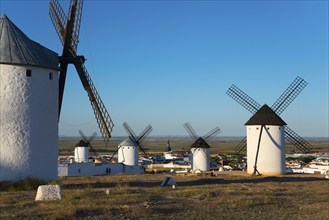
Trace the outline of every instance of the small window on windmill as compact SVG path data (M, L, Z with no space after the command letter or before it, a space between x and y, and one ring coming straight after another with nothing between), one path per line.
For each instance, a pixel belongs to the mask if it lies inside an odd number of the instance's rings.
M267 130L270 130L269 126L268 128L267 126Z
M28 69L26 69L26 77L31 77L32 75L32 70Z
M53 75L51 71L49 74L49 80L52 80L53 79Z
M81 171L80 167L78 170L78 173L82 172Z
M256 130L259 130L259 127L256 127Z

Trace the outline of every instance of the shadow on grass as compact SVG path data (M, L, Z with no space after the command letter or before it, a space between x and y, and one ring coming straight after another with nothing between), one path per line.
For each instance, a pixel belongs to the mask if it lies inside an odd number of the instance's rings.
M225 179L217 177L212 177L202 178L190 181L185 181L177 182L177 185L182 186L196 186L200 185L225 184L248 184L268 183L272 182L273 183L278 182L282 183L299 182L309 182L324 181L324 178L314 177L294 177L288 176L286 177L260 177L224 180ZM153 187L157 187L161 185L161 181L135 181L137 182L129 181L119 181L121 182L102 183L98 182L94 183L74 184L64 184L63 188L67 189L71 189L98 188L104 188L125 187L147 187L145 188ZM172 177L175 179L175 176Z
M262 183L266 183L270 182L273 183L278 182L282 183L287 182L308 182L323 181L323 179L322 178L310 177L257 177L255 178L237 179L231 180L227 180L220 178L210 178L200 179L193 181L183 182L179 182L178 185L183 186L203 185L220 184L244 184L251 183L255 184Z

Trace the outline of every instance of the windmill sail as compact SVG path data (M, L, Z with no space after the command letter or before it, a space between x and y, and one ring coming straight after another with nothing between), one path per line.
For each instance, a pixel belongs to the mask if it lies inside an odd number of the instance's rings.
M312 145L304 139L301 137L287 126L285 126L285 129L286 139L292 144L300 151L304 153L309 153L312 148Z
M111 137L111 133L113 129L114 125L112 120L95 87L83 63L76 63L74 64L78 73L83 86L87 93L93 109L98 125L104 141L107 143Z
M254 114L260 109L261 105L245 93L236 86L234 85L233 85L228 89L229 90L225 93L240 104L250 112L253 114Z
M213 129L206 134L202 137L204 140L210 139L214 137L222 131L217 127Z
M235 148L235 151L239 154L246 154L247 142L247 141L246 137L244 137Z
M307 82L303 79L298 76L291 84L283 93L271 107L274 112L279 115L283 112L298 95L305 87L307 84Z
M140 142L144 141L148 135L149 135L152 130L152 129L151 125L148 125L141 133L139 136L139 140L138 138L139 142Z
M202 137L198 136L194 129L193 128L188 121L183 126L186 130L190 136L194 141L195 142L191 145L194 146L196 148L198 148L199 144L201 146L209 146L206 142L205 140L210 139L214 137L222 131L217 127L211 130L203 136Z
M303 79L298 76L284 92L272 106L271 109L279 116L291 103L299 94L303 90L308 83ZM233 84L228 90L226 94L236 101L253 114L254 114L259 110L261 106L254 100L240 89ZM300 151L304 153L308 153L313 146L310 144L296 133L289 128L290 127L285 126L286 139L292 144ZM240 154L246 152L246 136L235 148L236 152Z
M84 65L85 57L76 55L78 44L82 12L83 0L71 0L69 10L69 14L67 17L57 0L50 0L50 17L57 33L63 46L63 52L61 57L59 57L60 66L59 89L59 115L60 115L63 97L68 64L74 64L84 88L88 95L90 101L102 136L105 143L108 143L114 126L113 122L108 113L87 71Z
M197 140L198 138L198 136L192 126L187 122L183 125L186 130L192 139Z
M70 11L69 9L70 15L69 15L72 19L74 15L74 25L72 31L72 38L70 46L71 49L74 54L77 52L78 41L79 37L80 27L82 15L83 1L84 0L74 0L70 2Z
M65 41L66 25L68 20L66 15L64 11L61 6L57 0L51 0L50 3L50 9L49 14L54 27L62 44L63 46Z

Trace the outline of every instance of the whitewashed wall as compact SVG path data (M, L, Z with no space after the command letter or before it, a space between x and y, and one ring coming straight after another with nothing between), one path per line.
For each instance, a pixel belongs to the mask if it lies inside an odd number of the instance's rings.
M137 146L117 146L119 147L118 154L118 162L130 166L137 166L139 161L138 160L139 147Z
M16 180L23 179L27 177L33 177L45 180L52 180L57 179L58 138L58 75L57 71L43 68L0 64L0 181L9 180ZM26 69L32 69L32 77L26 77ZM52 73L52 79L49 79L49 73Z
M144 171L143 167L139 166L127 166L121 163L98 164L92 163L70 163L66 164L59 164L58 169L58 175L61 176L78 176L99 175L106 175L127 174L139 174L144 173Z
M267 125L263 128L260 147L258 156L257 169L262 175L278 175L285 174L285 139L284 126L273 126ZM247 170L248 174L252 174L254 170L254 166L259 138L261 126L259 125L255 125L251 126L247 126Z
M89 147L75 147L74 154L74 161L77 162L88 162L89 160Z
M193 172L197 170L204 171L209 171L210 169L210 158L209 160L210 154L210 148L193 148L191 149L192 159L191 163L192 165L192 170Z

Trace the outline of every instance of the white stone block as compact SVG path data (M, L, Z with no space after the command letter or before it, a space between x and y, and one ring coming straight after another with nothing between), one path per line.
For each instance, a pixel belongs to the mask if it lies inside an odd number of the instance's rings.
M59 200L62 198L62 194L61 187L58 185L41 185L38 187L37 194L35 200L36 201L48 201Z

